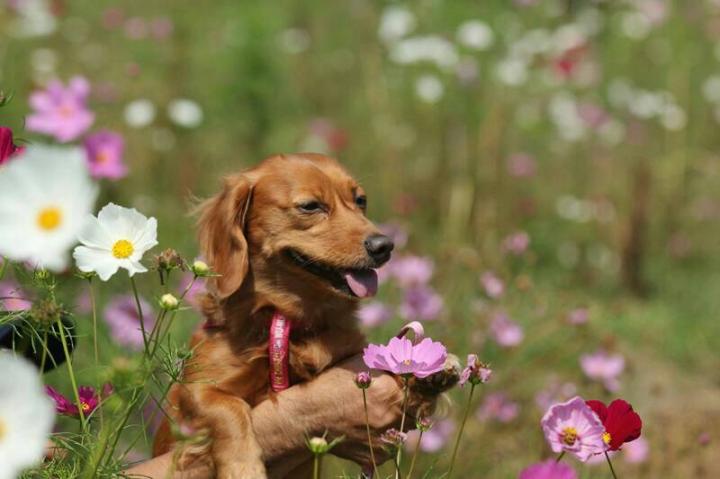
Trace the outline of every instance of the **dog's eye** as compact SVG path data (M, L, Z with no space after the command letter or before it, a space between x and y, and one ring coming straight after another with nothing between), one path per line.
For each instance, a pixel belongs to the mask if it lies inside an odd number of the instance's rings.
M366 196L357 196L355 200L356 205L360 208L364 210L366 209L367 205L367 200Z
M301 203L297 205L298 210L304 213L315 213L325 211L324 205L320 202L316 200L312 200Z

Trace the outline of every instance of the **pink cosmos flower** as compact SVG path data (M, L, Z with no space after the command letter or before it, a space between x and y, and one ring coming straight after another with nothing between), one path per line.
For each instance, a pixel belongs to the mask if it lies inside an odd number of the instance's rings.
M553 459L549 459L541 463L534 464L524 469L520 474L518 479L577 479L577 475L574 469L568 464L561 462L557 462Z
M530 237L525 231L518 231L504 238L502 245L502 250L508 253L520 256L528 249L530 242Z
M63 415L74 417L79 417L78 408L74 400L63 395L51 386L45 385L46 392L55 403L57 413ZM78 393L83 413L86 416L90 415L97 407L100 399L99 395L93 387L87 386L79 386ZM112 387L108 385L103 390L103 395L109 395L112 391Z
M496 299L503 295L505 288L504 282L492 271L487 271L481 275L480 282L489 298Z
M367 367L391 372L397 375L413 375L419 378L424 378L442 370L447 358L447 352L445 347L442 343L433 341L429 338L425 338L417 344L413 344L409 339L393 337L387 345L380 345L370 344L364 351L363 359Z
M417 320L422 321L434 320L442 313L444 303L442 297L435 292L431 287L424 285L416 285L405 290L403 301L399 308L399 313L401 317L409 321Z
M446 419L435 422L429 431L424 432L419 445L420 451L428 453L434 453L439 451L444 448L446 444L453 436L456 428L455 422L451 419ZM419 433L418 429L407 432L407 440L404 447L410 452L413 452L415 449Z
M115 342L122 346L125 346L135 350L139 350L143 348L144 344L138 315L135 300L132 295L125 295L123 296L117 296L110 301L104 311L103 318L110 328L111 335ZM155 319L152 307L148 302L141 298L140 301L144 317L144 323L147 332L153 328Z
M551 406L542 419L541 424L545 437L553 452L560 453L564 451L574 454L583 462L593 455L604 452L606 448L603 438L605 429L600 420L582 398L576 396L568 401Z
M150 27L153 37L159 40L163 40L169 37L173 33L174 29L174 25L171 19L167 17L158 17L151 21Z
M199 311L201 307L202 296L206 293L206 281L202 278L198 278L193 282L184 299L194 309ZM181 277L179 291L184 291L191 284L193 277L192 273L188 272Z
M392 318L392 313L391 309L381 302L377 301L374 301L361 305L357 312L357 316L362 324L367 327L372 327L377 326L386 322Z
M31 94L29 101L34 113L27 117L26 126L27 130L50 135L60 142L65 143L76 139L88 130L94 121L94 114L87 109L86 101L90 91L89 81L82 77L74 77L69 82L67 88L58 80L51 81L45 90L37 91Z
M14 144L13 131L7 127L0 127L0 165L6 163L11 157L24 151L24 147L19 147Z
M107 178L115 180L122 178L127 175L127 166L123 163L124 141L122 136L116 133L108 131L101 131L88 136L85 140L84 144L89 172L93 178Z
M589 312L587 308L581 308L576 308L572 310L567 313L567 323L574 325L582 325L587 323L589 319Z
M525 178L534 176L536 172L536 161L532 156L524 153L518 153L510 156L507 160L507 170L510 175L517 178Z
M565 401L577 394L577 387L571 382L560 383L557 378L551 378L548 382L546 388L538 392L535 397L535 403L541 411L545 411L555 403Z
M0 282L0 311L22 311L29 310L32 306L32 302L26 298L28 297L19 286L13 281L6 280Z
M507 395L501 392L495 392L486 396L476 413L476 418L482 422L493 420L503 423L508 423L516 419L519 413L520 407L518 403L510 400Z
M392 275L401 287L406 288L413 286L427 284L433 275L434 269L434 263L431 258L411 255L407 255L396 258L393 263Z
M524 338L524 333L522 327L517 323L511 320L507 314L503 312L497 312L494 315L490 325L490 334L493 340L503 347L513 347L519 345Z
M487 383L490 379L493 371L485 364L480 361L477 355L473 354L469 354L467 358L467 366L462 370L459 381L459 386L462 387L468 382L474 384Z
M613 392L619 390L620 386L618 376L623 372L625 365L625 361L622 355L616 354L609 354L604 351L600 350L591 354L585 354L580 357L580 365L585 375L592 380L602 382L607 390Z
M627 443L622 447L623 459L627 462L633 464L638 464L646 462L648 458L650 450L649 442L642 436L635 440Z

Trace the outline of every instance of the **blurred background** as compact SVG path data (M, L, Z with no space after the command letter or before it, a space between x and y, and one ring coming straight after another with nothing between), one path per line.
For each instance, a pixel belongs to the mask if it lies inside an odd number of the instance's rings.
M159 218L159 243L192 258L197 255L190 199L214 194L223 174L249 167L273 153L311 151L333 154L361 181L369 196L369 216L394 235L399 247L377 298L359 312L371 340L383 342L408 319L423 320L428 333L460 356L476 351L496 372L477 397L460 454L459 477L512 478L526 465L550 455L538 423L548 405L577 394L606 401L619 396L631 402L644 420L643 437L619 453L615 462L619 477L719 477L720 375L718 368L720 290L720 155L720 0L516 0L512 1L424 0L387 2L366 0L173 1L6 0L0 12L0 88L15 95L0 121L29 143L45 139L24 129L29 94L53 80L84 76L92 85L88 106L96 115L93 130L110 129L124 137L127 177L103 181L99 206L111 200ZM452 437L465 395L452 393L454 405L423 442L422 469L434 478L446 468ZM111 308L128 285L118 280L102 287L104 360L130 354ZM184 313L174 326L174 337L181 343L200 320L196 313ZM87 300L78 284L77 323L87 334ZM609 477L605 464L578 467L582 478ZM337 461L332 470L354 472L354 466ZM92 355L80 340L77 362ZM147 444L135 445L136 458L147 454ZM63 384L59 373L48 380Z

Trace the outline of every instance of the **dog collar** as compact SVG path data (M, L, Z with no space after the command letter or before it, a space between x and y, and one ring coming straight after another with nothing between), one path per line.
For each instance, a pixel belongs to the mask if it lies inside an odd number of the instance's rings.
M291 325L289 320L277 310L272 317L270 328L268 345L269 361L270 386L274 392L281 392L289 387L288 363L289 355L289 338Z

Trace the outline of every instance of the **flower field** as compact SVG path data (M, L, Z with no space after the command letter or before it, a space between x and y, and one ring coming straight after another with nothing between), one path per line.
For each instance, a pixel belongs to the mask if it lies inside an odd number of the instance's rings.
M202 321L198 303L213 269L200 256L192 211L198 200L219 192L222 176L254 165L276 152L321 152L338 158L368 192L368 214L396 244L392 259L378 271L379 293L361 302L358 318L372 345L364 352L367 367L422 379L442 369L449 354L459 357L459 381L433 416L408 433L386 431L387 446L401 450L403 476L431 478L711 478L720 477L720 320L720 8L720 0L458 0L215 2L168 1L0 0L0 345L41 357L42 381L4 353L8 374L0 373L0 478L29 477L110 477L148 457L168 386L180 380L180 366L191 354L186 341ZM327 455L321 477L358 477L359 466ZM61 452L38 466L51 424L49 403L55 406L53 438ZM420 322L426 339L392 338L407 322ZM307 444L318 455L332 454L333 441L312 437ZM37 420L37 431L23 429L8 411ZM379 477L395 477L392 461L380 466ZM358 396L373 384L370 377L358 377ZM62 360L72 351L71 369Z

